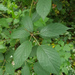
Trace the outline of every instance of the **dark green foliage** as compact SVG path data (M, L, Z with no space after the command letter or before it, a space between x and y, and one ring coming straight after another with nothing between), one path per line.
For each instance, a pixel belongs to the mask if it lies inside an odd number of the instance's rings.
M74 19L75 21L74 14L74 1L62 0L5 0L1 0L0 3L0 75L22 75L48 75L52 74L56 75L60 75L63 73L67 75L71 75L75 74L73 69L75 68L75 49L73 44L75 40L75 24ZM74 68L71 68L72 67Z

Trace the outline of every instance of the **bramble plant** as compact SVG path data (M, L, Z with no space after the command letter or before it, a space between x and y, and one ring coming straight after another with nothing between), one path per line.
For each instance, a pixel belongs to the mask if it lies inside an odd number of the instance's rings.
M54 23L52 22L48 22L49 20L53 21L48 17L47 18L48 14L52 15L50 13L52 6L52 0L30 0L33 2L28 3L32 5L26 7L21 11L20 7L18 7L15 3L14 1L12 4L10 0L9 0L6 2L6 0L4 2L0 4L0 15L2 15L0 19L0 38L2 38L2 41L0 41L0 71L0 75L16 75L15 71L20 70L18 73L18 75L22 74L23 75L30 75L35 72L37 75L50 75L50 73L57 74L55 75L60 75L60 66L61 64L60 57L59 53L60 52L61 49L59 50L60 46L60 44L58 44L55 48L55 49L50 45L46 44L42 44L43 39L49 39L57 37L60 35L63 35L66 31L70 29L71 28L66 27L66 26L59 22ZM65 60L70 57L70 52L68 57L65 56ZM11 19L9 16L9 14L12 17ZM7 4L6 7L3 4ZM66 44L64 47L69 45ZM3 14L7 14L7 16L5 15ZM69 49L71 48L67 49L70 51ZM30 63L31 65L31 66L29 65ZM18 9L20 10L17 10Z

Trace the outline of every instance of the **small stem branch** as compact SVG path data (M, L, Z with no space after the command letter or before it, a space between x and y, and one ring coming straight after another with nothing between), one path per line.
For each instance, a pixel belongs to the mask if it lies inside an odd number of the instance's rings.
M4 14L1 14L5 17L7 18L9 17Z
M32 37L33 36L30 36L30 40L28 41L31 41Z
M31 16L32 8L34 0L32 0L31 6L30 9L29 16Z
M39 46L40 46L40 45L37 39L36 39L34 35L33 36L33 37Z
M41 33L34 33L34 35L39 35Z
M30 33L26 28L25 29L26 31Z
M28 60L26 60L27 62L32 63L34 63Z
M25 30L30 33L31 36L29 41L31 41L32 36L34 38L38 45L40 45L38 41L35 36L26 29Z

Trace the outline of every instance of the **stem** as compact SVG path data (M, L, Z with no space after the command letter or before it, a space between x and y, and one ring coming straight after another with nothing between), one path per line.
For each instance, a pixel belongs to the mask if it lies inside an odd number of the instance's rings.
M34 35L33 37L39 46L40 46L39 42L38 41L35 37Z
M41 33L34 33L34 35L39 35Z
M4 60L2 67L2 69L5 64L6 60Z
M27 60L26 59L27 62L32 63L34 62Z
M31 16L32 8L34 0L32 0L31 6L30 9L29 16Z
M28 41L31 41L32 37L33 36L30 36L30 40Z
M7 18L9 17L7 16L6 15L2 13L2 15Z
M26 28L25 29L26 31L30 33Z

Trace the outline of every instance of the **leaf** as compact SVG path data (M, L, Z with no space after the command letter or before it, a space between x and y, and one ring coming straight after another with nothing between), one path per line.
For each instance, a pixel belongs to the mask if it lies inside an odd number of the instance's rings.
M21 71L22 71L22 75L30 75L30 73L29 66L27 65L25 65Z
M2 32L2 28L0 26L0 34Z
M22 43L27 40L29 40L29 38L20 38L20 43Z
M0 67L0 75L3 75L3 71Z
M5 59L8 61L6 62L10 62L12 60L13 56L13 55L15 51L10 48L10 50L9 51L5 53Z
M0 49L0 53L5 53L6 51L6 49Z
M5 49L6 47L4 45L0 45L0 49Z
M2 4L0 4L0 10L2 11L4 11L9 10Z
M32 57L36 56L37 50L38 45L37 47L37 45L33 47L31 53L30 52L30 57Z
M4 53L6 51L6 47L4 45L0 45L0 53Z
M34 70L36 74L37 72L37 75L50 75L50 73L43 69L38 62L34 64Z
M11 23L13 20L13 18L8 18L6 19L8 23Z
M38 12L34 12L32 16L32 21L35 22L40 19L40 16L36 13Z
M24 4L29 6L31 4L32 0L22 0Z
M8 28L9 26L7 21L6 18L1 18L0 20L0 24L3 28L4 27Z
M70 51L71 49L69 45L67 44L65 44L65 46L63 48L64 51Z
M63 67L62 69L62 73L63 72L66 74L68 74L68 70L67 67Z
M32 45L31 42L27 41L26 41L20 45L15 52L14 55L15 68L17 68L21 67L21 66L28 57L30 54L32 49Z
M19 19L14 19L13 23L14 25L18 23L19 23Z
M60 10L62 10L62 4L63 6L62 2L59 2L55 5L57 5L57 9Z
M37 52L37 58L40 64L43 68L44 69L50 73L54 73L58 75L60 67L60 58L58 54L54 49L47 45L42 45L38 47Z
M14 69L12 65L13 64L7 63L6 66L6 73L9 74L14 75Z
M6 71L4 74L5 75L7 75Z
M4 59L4 57L2 53L0 53L0 61L1 63Z
M27 30L22 29L18 29L12 33L11 38L15 39L18 38L26 38L30 35L29 32L25 31Z
M22 18L21 23L24 27L26 29L31 32L33 31L33 24L31 18L28 16L26 16Z
M47 16L51 9L52 0L38 0L37 6L36 9L37 12L44 20L46 16Z
M69 52L65 52L64 56L65 55L64 59L65 58L68 62L68 60L71 56L71 53Z
M59 51L63 49L62 48L60 45L56 45L55 48L55 50Z
M62 2L59 0L53 0L53 4L57 5L57 9L60 10L62 9Z
M66 30L70 29L69 28L60 23L52 23L48 25L41 29L40 34L42 37L53 37L58 36L66 32Z
M61 40L57 43L60 44L62 46L64 46L64 41Z

